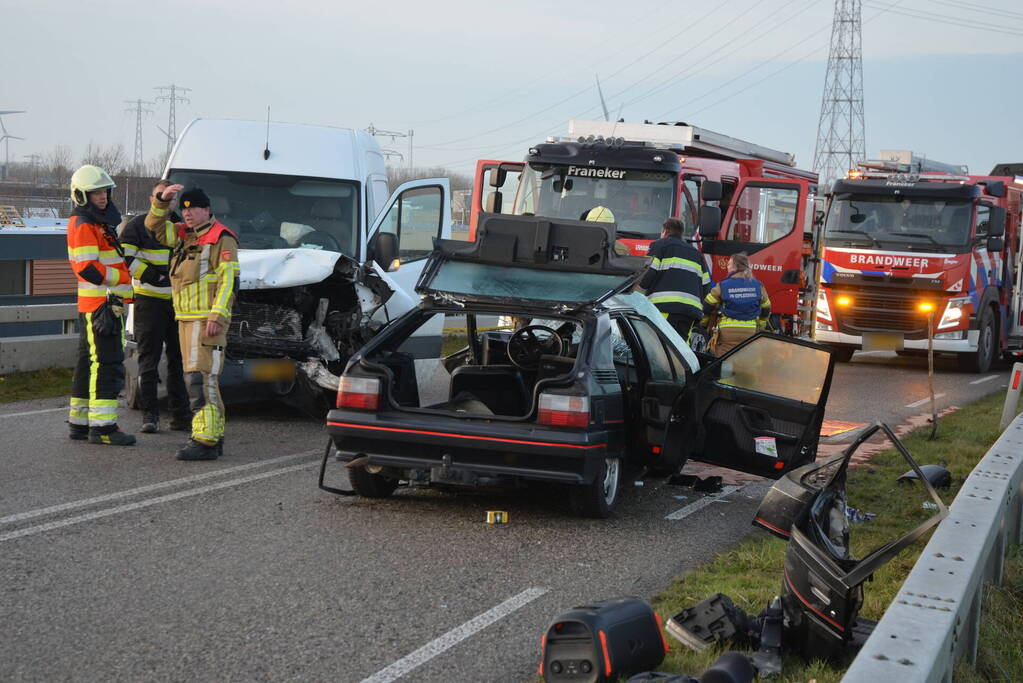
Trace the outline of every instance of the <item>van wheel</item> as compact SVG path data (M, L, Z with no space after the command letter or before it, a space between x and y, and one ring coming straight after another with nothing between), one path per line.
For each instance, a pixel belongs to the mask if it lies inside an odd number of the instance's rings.
M851 347L831 347L832 352L836 362L846 363L850 362L855 352L855 349Z
M981 313L978 325L978 350L974 353L961 354L956 358L960 369L965 372L984 373L988 371L994 361L997 348L999 342L995 322L990 307L985 307Z
M349 479L354 491L364 498L385 498L390 496L398 486L399 481L382 475L368 472L365 467L355 467L348 470Z
M585 517L603 519L609 516L618 499L620 491L622 478L622 467L620 458L611 457L603 460L601 468L593 482L582 485L575 485L570 487L570 499L573 510L578 514Z

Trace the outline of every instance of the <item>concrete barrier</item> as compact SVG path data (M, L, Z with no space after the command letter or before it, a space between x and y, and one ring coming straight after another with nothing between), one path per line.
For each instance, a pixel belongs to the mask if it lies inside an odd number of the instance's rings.
M52 367L72 368L77 361L78 335L55 334L17 337L0 337L0 375L16 372L30 371ZM77 320L78 316L76 303L68 304L48 304L0 307L0 323L20 323Z
M950 507L950 514L937 528L890 606L842 679L845 683L877 683L881 681L897 681L901 683L952 682L955 662L964 656L972 665L976 660L984 583L1001 583L1004 557L1007 547L1021 542L1023 521L1023 414L1015 418L970 474Z

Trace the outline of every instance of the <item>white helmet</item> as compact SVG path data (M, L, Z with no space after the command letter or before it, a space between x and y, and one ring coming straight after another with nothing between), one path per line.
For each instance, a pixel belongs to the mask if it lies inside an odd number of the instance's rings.
M103 189L110 190L117 186L107 172L95 165L83 165L71 177L71 199L78 206L85 206L88 201L88 193Z

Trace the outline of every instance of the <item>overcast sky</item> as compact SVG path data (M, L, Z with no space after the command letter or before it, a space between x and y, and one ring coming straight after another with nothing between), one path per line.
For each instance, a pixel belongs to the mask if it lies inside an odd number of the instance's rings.
M558 3L538 0L492 3L473 1L311 2L307 0L179 0L173 3L103 0L88 3L63 0L0 0L0 13L5 29L0 109L24 109L29 113L5 117L8 132L28 139L10 143L12 161L65 143L79 156L88 142L134 146L135 120L124 100L155 99L154 86L175 84L189 88L190 102L177 105L178 131L194 116L263 119L270 104L273 120L414 131L414 165L441 165L467 172L477 158L521 159L530 144L567 131L567 119L601 117L594 79L599 74L610 111L629 120L680 120L793 153L802 168L812 165L834 3L830 0L593 0ZM867 153L874 157L880 148L910 148L949 163L967 163L973 173L987 173L996 162L1023 161L1019 124L1023 103L1023 5L1016 0L863 0L863 42ZM167 127L167 104L159 101L144 122L144 156L154 157L166 143L156 126ZM393 145L405 153L408 141L398 139Z

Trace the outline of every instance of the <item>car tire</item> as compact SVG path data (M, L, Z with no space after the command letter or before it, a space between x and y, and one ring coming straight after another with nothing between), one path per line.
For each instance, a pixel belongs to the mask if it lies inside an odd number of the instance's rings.
M602 519L609 517L614 506L617 502L621 491L623 476L621 459L616 457L610 457L603 460L600 468L593 482L581 485L574 485L570 487L570 499L573 510L579 515L584 517Z
M836 362L845 363L850 362L856 350L855 348L849 347L831 347L832 352Z
M985 307L980 314L978 325L978 348L977 352L958 355L957 360L960 370L979 374L988 372L996 357L998 342L997 328L990 307Z
M349 479L353 490L362 497L379 499L388 497L395 491L399 484L398 480L368 472L365 467L355 467L348 470Z

